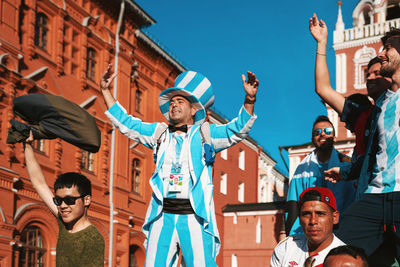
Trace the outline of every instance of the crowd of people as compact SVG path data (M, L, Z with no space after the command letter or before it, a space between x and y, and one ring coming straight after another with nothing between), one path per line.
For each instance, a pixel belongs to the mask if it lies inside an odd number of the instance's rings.
M326 58L326 49L328 33L326 24L314 14L309 23L310 32L316 41L315 90L322 100L336 111L348 129L355 134L356 143L351 160L334 149L335 129L327 117L321 116L316 119L312 129L312 142L315 148L298 166L289 185L286 212L286 233L288 237L281 241L275 249L271 261L271 266L398 266L400 259L400 236L396 230L400 225L400 216L396 209L400 203L400 156L399 152L400 130L400 100L399 96L400 76L400 30L393 28L382 37L383 50L369 62L367 70L367 95L357 94L345 97L331 87ZM353 251L345 256L338 257L337 251Z
M334 149L335 130L331 121L325 116L317 116L312 128L311 139L315 148L299 165L290 183L288 192L285 225L287 237L277 245L271 259L271 266L396 266L400 260L400 236L396 229L400 229L400 214L395 209L400 206L400 90L400 29L391 29L382 39L383 49L378 56L370 61L367 71L367 86L368 96L357 94L346 98L331 87L326 58L328 32L326 24L314 14L309 23L310 32L317 44L316 51L315 76L316 93L337 112L348 129L356 134L356 146L351 158ZM214 210L212 170L215 154L243 140L248 134L256 118L254 106L259 85L256 75L250 72L242 76L245 97L243 105L236 118L223 126L205 123L206 109L214 103L214 95L210 81L200 73L188 70L177 77L173 87L163 90L159 97L159 106L169 125L160 122L148 123L129 115L122 105L112 95L109 87L116 76L109 65L101 79L100 86L107 108L106 115L117 129L126 136L152 149L156 167L149 183L153 191L143 228L146 238L145 266L176 266L181 250L183 266L216 266L216 257L219 251L220 241ZM31 145L35 135L31 133L24 143L27 170L33 185L44 202L60 223L56 257L58 266L104 266L104 239L86 216L92 199L90 180L77 173L66 173L59 176L54 185L54 194L49 187L37 161Z

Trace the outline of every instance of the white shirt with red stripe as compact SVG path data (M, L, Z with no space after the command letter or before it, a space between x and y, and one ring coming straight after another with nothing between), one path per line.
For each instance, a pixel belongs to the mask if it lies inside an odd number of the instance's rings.
M271 260L271 267L302 267L304 263L309 256L308 248L307 239L305 235L300 235L296 236L290 236L281 241L275 248ZM313 257L315 260L312 266L315 267L322 267L324 259L331 249L346 244L334 235L334 238L331 244L326 248L315 255Z

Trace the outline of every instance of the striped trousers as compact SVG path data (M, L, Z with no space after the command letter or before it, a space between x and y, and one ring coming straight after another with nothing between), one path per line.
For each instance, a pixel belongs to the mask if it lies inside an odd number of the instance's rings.
M202 219L194 214L173 214L163 212L160 218L153 222L150 228L147 242L145 267L177 266L178 262L178 256L181 249L183 256L181 266L196 267L209 267L217 266L215 261L216 253L216 246L214 238L212 235L204 231L201 221Z

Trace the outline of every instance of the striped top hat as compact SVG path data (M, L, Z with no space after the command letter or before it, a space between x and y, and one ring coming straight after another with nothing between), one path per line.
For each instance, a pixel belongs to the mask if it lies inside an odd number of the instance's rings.
M194 116L194 124L202 124L206 117L206 109L210 107L214 102L214 95L212 87L210 81L206 77L199 73L192 71L187 71L180 74L176 79L173 87L166 89L162 91L159 97L159 103L160 109L162 113L169 122L169 106L171 98L177 95L183 96L191 102L197 110Z

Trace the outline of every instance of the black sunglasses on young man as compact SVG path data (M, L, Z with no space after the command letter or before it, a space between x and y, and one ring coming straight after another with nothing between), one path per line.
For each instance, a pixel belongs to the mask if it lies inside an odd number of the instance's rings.
M77 197L71 196L67 196L62 198L57 196L53 197L53 201L56 206L60 206L62 203L63 202L67 205L75 205L75 203L77 199L85 197L85 195L80 195L82 196L75 196Z

